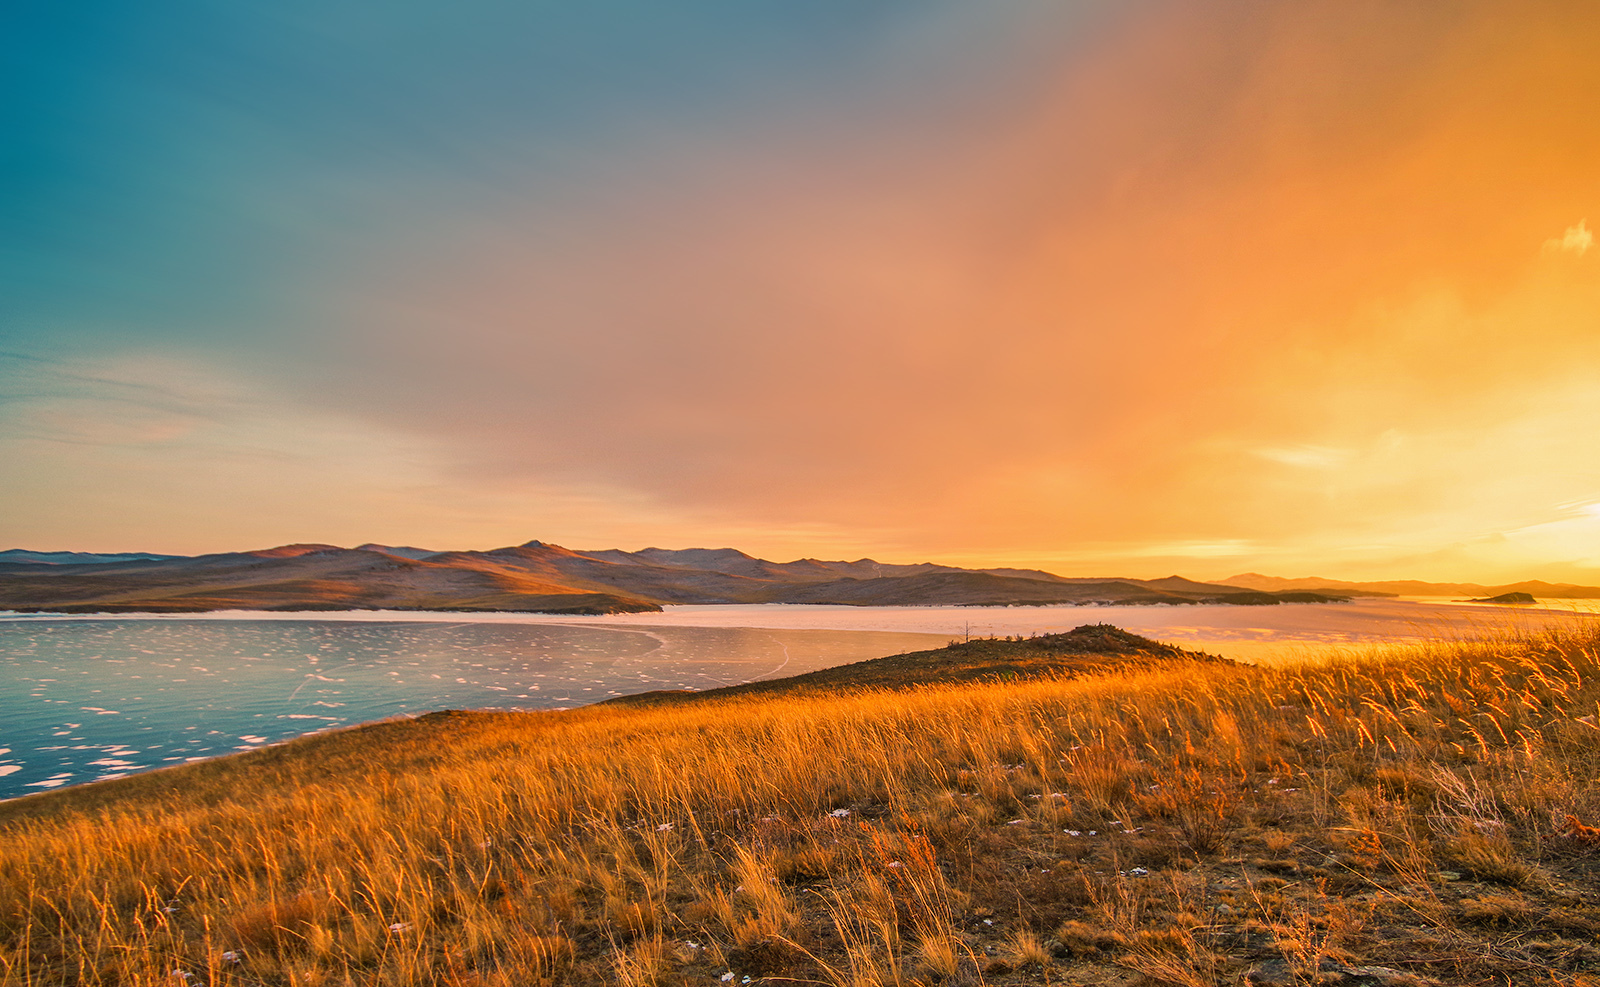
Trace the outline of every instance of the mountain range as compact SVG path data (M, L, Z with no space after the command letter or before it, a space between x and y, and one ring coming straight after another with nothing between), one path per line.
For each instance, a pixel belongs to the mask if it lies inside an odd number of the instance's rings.
M1472 583L1449 583L1403 580L1352 582L1317 577L1289 578L1269 576L1251 572L1234 576L1220 582L1228 585L1265 592L1305 591L1360 595L1412 596L1431 597L1494 597L1514 593L1524 593L1540 599L1600 599L1600 587L1532 580L1496 585Z
M406 546L297 544L261 550L192 556L31 552L19 550L0 551L0 609L34 612L197 612L230 609L303 611L361 609L542 612L580 614L655 611L664 605L782 603L870 606L947 605L1146 604L1329 602L1362 592L1256 588L1183 579L1065 578L1038 569L969 569L931 564L888 564L871 560L770 562L733 549L575 551L533 540L526 544L485 551L434 551Z

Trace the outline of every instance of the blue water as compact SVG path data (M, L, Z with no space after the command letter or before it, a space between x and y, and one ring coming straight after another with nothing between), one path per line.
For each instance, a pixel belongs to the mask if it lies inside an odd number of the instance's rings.
M899 632L689 627L601 627L576 625L422 621L147 619L0 619L0 799L246 750L324 729L447 708L521 710L564 708L654 689L701 689L946 644L949 636Z

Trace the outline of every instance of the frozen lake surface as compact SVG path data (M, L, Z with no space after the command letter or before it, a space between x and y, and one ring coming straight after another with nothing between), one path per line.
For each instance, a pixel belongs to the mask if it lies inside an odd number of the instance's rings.
M444 708L536 710L569 707L652 689L709 688L942 645L953 638L1065 631L1085 623L1111 623L1150 637L1248 660L1270 660L1303 652L1411 640L1588 624L1596 615L1556 603L1547 608L1458 606L1435 601L1362 600L1350 604L1174 607L870 608L780 605L674 607L660 613L581 618L522 614L232 613L174 616L0 615L0 799L155 768L276 742L314 731Z

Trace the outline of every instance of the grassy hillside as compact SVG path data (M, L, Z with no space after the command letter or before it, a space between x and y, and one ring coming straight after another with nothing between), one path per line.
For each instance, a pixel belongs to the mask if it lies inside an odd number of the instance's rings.
M830 984L1449 983L1580 984L1596 982L1600 832L1599 638L1488 643L1396 651L1374 660L1264 669L1214 661L1102 661L1102 675L925 685L909 689L815 688L525 715L448 713L305 739L285 746L0 805L0 984ZM1029 642L989 642L987 661L1028 656Z
M1154 668L1175 663L1230 663L1227 659L1161 644L1109 625L1084 625L1071 632L1001 639L987 638L952 643L942 648L862 661L778 679L752 682L704 691L657 691L617 697L604 702L616 705L719 702L733 697L786 695L795 697L822 692L907 689L912 687L1047 678L1062 679Z

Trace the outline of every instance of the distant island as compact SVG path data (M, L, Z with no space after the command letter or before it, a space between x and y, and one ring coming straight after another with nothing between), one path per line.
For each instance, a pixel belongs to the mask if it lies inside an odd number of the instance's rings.
M1465 602L1478 603L1509 604L1531 604L1536 602L1536 597L1526 592L1512 591L1490 597L1471 599Z

